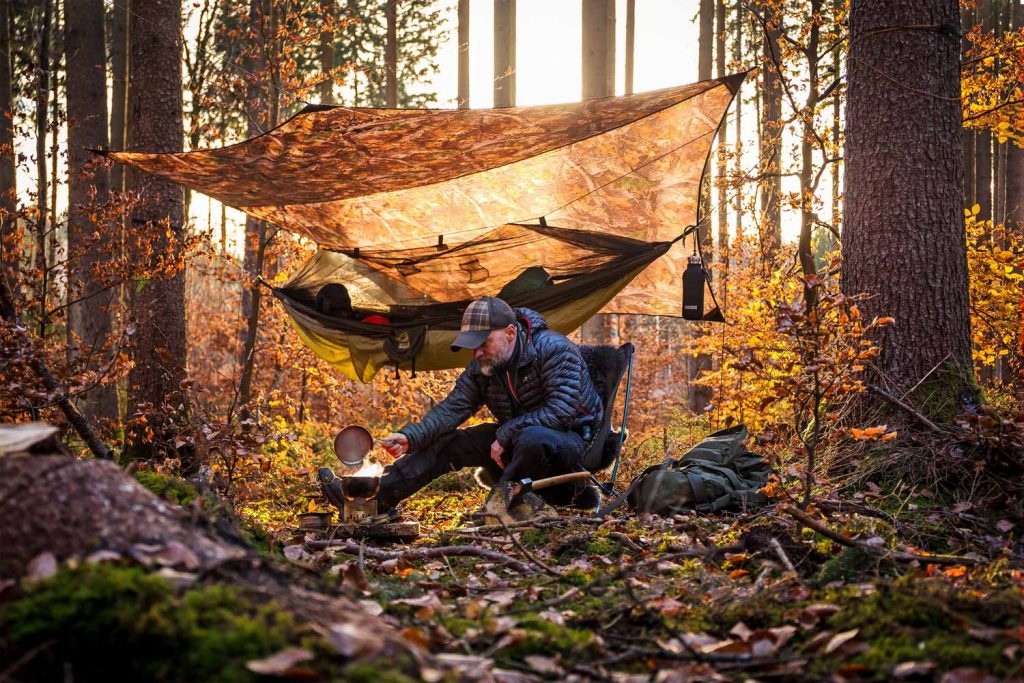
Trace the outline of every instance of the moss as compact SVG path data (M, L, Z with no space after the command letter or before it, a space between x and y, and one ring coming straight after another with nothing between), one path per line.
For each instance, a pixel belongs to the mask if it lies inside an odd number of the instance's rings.
M149 470L140 470L135 473L136 480L146 489L158 496L182 506L190 505L198 495L196 489L189 483L179 478L167 475L163 475Z
M348 683L415 683L416 679L411 678L398 671L383 669L379 666L366 663L353 663L346 667L343 672L344 676L336 680Z
M881 584L875 593L855 599L840 590L832 601L844 607L826 621L825 627L835 630L859 629L858 639L868 644L870 649L851 660L867 666L879 676L884 676L898 663L906 661L933 661L943 670L961 666L972 666L1002 677L1012 673L1013 663L1002 654L1008 642L984 642L969 635L968 630L974 626L1010 631L1019 625L1019 592L1004 590L985 595L948 586L941 582L908 577L888 584Z
M914 392L913 401L920 412L937 422L952 423L962 412L965 401L977 403L980 398L980 389L973 372L965 370L955 363L947 361L940 365L938 369Z
M522 639L499 652L497 656L507 660L513 660L532 655L560 655L571 658L584 656L594 642L594 637L591 632L558 625L536 618L530 618L519 623L518 628L523 635Z
M522 531L520 538L523 543L528 546L535 547L545 545L550 542L552 533L550 529L533 528Z
M76 677L85 680L215 681L230 683L255 679L243 666L247 660L264 657L301 640L303 633L288 614L272 603L254 605L239 589L222 586L197 586L178 596L169 583L136 567L90 565L63 572L30 588L21 598L5 606L0 615L0 642L4 643L2 660L12 661L43 643L51 643L22 669L18 677L31 680L54 680L61 677L65 661L71 665Z
M817 578L818 583L822 585L835 581L854 581L864 577L869 572L874 573L879 569L881 561L878 556L860 548L852 548L848 547L824 563L818 573Z
M620 544L611 539L606 536L598 536L591 540L587 547L587 553L591 555L617 555L621 554L623 549Z

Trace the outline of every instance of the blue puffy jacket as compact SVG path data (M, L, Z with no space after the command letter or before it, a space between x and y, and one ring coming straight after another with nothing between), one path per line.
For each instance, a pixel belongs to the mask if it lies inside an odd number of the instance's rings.
M557 430L582 432L588 427L595 431L601 420L603 408L577 345L558 332L548 329L546 320L536 311L519 307L515 312L519 321L518 351L512 362L517 366L507 370L520 406L515 411L504 370L490 377L481 374L478 361L474 360L462 373L448 396L425 415L420 422L407 424L399 430L408 438L410 452L417 451L458 427L478 410L481 405L486 405L500 426L495 438L507 450L514 448L518 433L528 426L542 426Z

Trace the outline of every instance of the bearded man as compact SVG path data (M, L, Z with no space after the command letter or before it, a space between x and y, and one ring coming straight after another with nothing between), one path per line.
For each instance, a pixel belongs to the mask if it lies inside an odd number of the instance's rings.
M602 420L603 406L577 345L558 332L549 329L543 316L527 308L512 309L503 299L484 296L468 305L451 351L471 349L474 358L458 378L452 391L418 422L408 424L383 440L383 446L398 459L385 469L377 499L380 510L388 510L441 475L465 467L477 467L480 481L499 484L524 478L538 479L578 470L583 455ZM539 492L550 503L593 509L599 502L598 490L591 485L565 484ZM340 480L323 467L320 481L329 499L340 498ZM496 421L459 429L482 405L487 407Z

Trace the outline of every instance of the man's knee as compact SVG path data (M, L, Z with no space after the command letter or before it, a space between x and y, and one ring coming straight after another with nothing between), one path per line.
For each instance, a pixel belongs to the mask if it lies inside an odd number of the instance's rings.
M528 453L539 453L544 452L551 439L551 430L545 427L539 426L529 426L520 431L517 436L514 449L517 453L521 452Z

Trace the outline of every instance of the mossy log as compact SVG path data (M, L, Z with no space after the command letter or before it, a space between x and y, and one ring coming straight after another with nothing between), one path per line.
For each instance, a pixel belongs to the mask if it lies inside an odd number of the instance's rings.
M50 552L60 564L73 565L90 564L100 554L104 559L152 570L173 570L175 576L188 578L179 590L194 591L220 585L236 591L248 604L272 605L306 633L328 633L339 628L358 630L361 642L372 642L374 646L348 658L378 669L416 678L426 668L441 671L428 653L412 644L340 588L327 584L320 576L272 556L259 553L206 527L201 513L176 506L159 499L109 461L81 460L60 456L9 456L0 458L0 549L0 583L25 576L34 557ZM22 589L8 589L0 593L0 603L21 599Z

